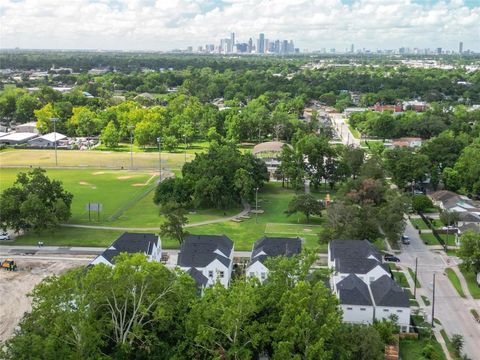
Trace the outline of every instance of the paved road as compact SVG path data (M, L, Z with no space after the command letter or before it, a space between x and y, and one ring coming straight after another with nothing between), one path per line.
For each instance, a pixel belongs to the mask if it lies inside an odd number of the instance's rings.
M338 113L332 113L330 115L334 128L338 135L344 145L350 145L356 147L360 147L360 140L355 138L351 132L345 120L345 115Z
M460 297L444 273L445 268L451 266L456 266L455 262L450 259L441 251L431 251L424 245L417 232L409 222L407 223L406 234L411 238L411 244L402 246L403 253L399 255L402 263L414 269L415 263L415 258L418 257L418 278L422 287L417 290L417 296L422 295L427 296L431 301L433 292L433 273L436 277L435 316L439 320L449 336L453 334L459 334L463 335L465 340L464 349L465 353L472 359L480 359L480 324L476 323L469 310L475 308L480 312L480 300L466 299ZM431 321L431 306L427 306L427 312L429 321Z

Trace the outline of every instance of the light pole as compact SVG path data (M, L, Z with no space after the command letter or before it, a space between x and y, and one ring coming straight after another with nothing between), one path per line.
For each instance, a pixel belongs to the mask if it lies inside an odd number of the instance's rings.
M255 201L256 205L255 206L255 213L256 223L258 223L258 192L259 188L257 188L259 187L255 188Z
M162 180L162 176L161 172L162 168L161 163L161 138L159 137L157 137L158 148L159 160L159 180L160 184Z
M129 125L128 128L129 131L130 129L130 157L131 169L133 169L133 131L134 127L133 125Z
M55 157L55 166L58 166L57 148L56 135L56 122L60 119L56 118L50 118L51 122L53 122L54 128L54 139Z

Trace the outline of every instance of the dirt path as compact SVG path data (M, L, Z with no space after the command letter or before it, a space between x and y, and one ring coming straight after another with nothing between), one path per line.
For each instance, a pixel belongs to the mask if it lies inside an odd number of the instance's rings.
M27 313L31 308L31 299L26 295L33 290L35 285L39 283L48 276L61 273L69 269L89 263L87 262L77 261L74 262L62 259L56 260L44 260L16 259L19 270L15 272L0 270L0 343L10 337L26 311Z

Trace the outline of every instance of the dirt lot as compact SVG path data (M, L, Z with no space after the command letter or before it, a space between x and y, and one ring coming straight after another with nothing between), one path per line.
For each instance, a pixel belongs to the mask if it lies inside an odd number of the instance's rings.
M60 274L69 269L87 264L87 261L75 261L62 259L54 260L26 259L14 258L18 266L18 272L12 272L0 270L0 302L0 343L10 337L25 312L29 311L31 307L31 300L27 295L34 287L37 283L41 282L44 278L54 274Z

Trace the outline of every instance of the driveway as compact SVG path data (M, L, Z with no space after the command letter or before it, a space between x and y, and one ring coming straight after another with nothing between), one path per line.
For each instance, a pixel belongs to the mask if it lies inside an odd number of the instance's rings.
M464 351L471 359L480 359L480 324L476 323L469 309L475 308L480 312L480 300L466 299L460 297L444 273L444 268L457 265L447 257L443 251L435 250L430 250L421 240L417 230L416 231L408 220L406 230L406 234L411 238L411 245L402 245L402 252L399 256L402 263L414 269L415 265L415 258L418 257L418 278L422 287L417 290L417 299L422 295L427 296L431 302L433 293L433 275L435 272L436 280L435 312L434 317L440 320L440 321L450 338L452 334L462 334L465 340ZM431 320L431 305L425 308L430 322Z

